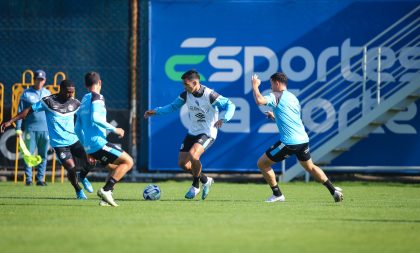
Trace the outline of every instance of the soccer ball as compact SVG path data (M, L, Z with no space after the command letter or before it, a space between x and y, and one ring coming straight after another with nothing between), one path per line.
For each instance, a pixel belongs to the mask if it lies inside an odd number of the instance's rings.
M161 195L161 191L159 187L156 185L151 184L147 186L146 186L143 192L143 198L146 200L159 200Z

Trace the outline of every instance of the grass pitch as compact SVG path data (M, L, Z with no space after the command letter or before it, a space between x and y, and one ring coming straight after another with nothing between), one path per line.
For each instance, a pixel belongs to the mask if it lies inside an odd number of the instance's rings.
M93 194L88 194L89 200L81 201L73 199L74 193L69 183L51 185L43 187L16 185L9 183L0 183L0 244L1 252L46 252L71 253L86 252L90 253L119 252L210 252L244 253L249 252L333 252L337 253L350 252L420 252L420 185L387 184L381 183L341 183L346 198L343 203L334 203L332 198L324 187L316 183L293 183L280 185L287 202L266 204L262 201L272 193L267 185L259 184L245 184L217 183L217 179L208 198L204 202L200 199L189 201L184 199L184 195L191 182L172 182L158 183L162 191L162 198L158 201L144 201L141 196L142 190L148 184L132 183L118 183L114 195L120 207L115 208L98 206L99 199ZM104 184L94 183L95 190Z

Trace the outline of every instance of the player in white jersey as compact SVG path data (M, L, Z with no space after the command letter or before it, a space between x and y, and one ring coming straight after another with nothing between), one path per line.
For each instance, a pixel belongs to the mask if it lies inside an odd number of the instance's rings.
M271 76L270 80L272 92L266 96L262 96L259 90L261 82L256 74L252 76L252 84L254 97L257 105L266 105L272 108L274 112L268 112L268 117L275 120L279 130L280 136L280 140L268 149L259 159L257 164L263 175L266 181L271 187L273 194L266 202L284 201L285 199L278 186L275 174L271 165L282 161L291 155L296 155L299 162L303 167L307 171L318 181L324 184L330 192L336 202L339 202L343 200L342 190L338 187L334 187L323 171L317 166L312 161L309 150L309 139L301 119L301 109L298 99L292 93L287 90L287 76L283 73L276 73Z
M164 115L175 111L179 109L185 104L187 105L191 122L188 129L188 133L184 140L179 153L178 164L184 170L193 174L193 181L192 185L184 197L188 199L193 199L200 191L199 184L201 180L203 190L201 198L204 200L209 194L210 188L214 181L211 177L208 177L202 173L202 165L200 161L201 156L212 144L216 138L218 129L226 122L232 118L236 107L229 99L206 87L200 83L200 76L198 72L194 70L189 70L181 76L185 90L171 104L146 111L144 115L146 119L151 116L158 115ZM219 119L219 110L226 110L224 117Z

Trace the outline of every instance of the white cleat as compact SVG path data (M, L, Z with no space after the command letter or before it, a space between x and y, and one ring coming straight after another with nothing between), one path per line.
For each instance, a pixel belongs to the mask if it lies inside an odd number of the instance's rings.
M112 191L111 190L107 191L104 191L103 188L100 188L97 193L97 194L102 200L106 202L112 206L117 207L118 205L114 200L112 195Z
M278 196L272 195L272 196L268 198L265 202L269 203L274 202L283 202L285 201L285 197L284 195Z
M99 206L105 207L112 206L110 204L105 201L101 199L100 203L99 201Z
M334 191L333 197L336 203L337 202L342 202L344 198L343 199L343 195L342 191L344 191L339 187L335 187L335 193Z
M195 188L194 186L191 186L187 193L186 192L185 198L190 199L192 199L199 194L200 190L199 188Z

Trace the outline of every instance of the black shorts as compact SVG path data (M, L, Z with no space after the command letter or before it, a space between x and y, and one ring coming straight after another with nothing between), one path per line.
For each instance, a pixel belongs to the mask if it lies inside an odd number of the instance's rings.
M312 158L309 151L309 147L308 143L306 143L295 145L286 145L284 144L280 141L276 143L268 149L265 153L273 162L278 162L282 161L291 155L296 155L298 160L301 161L307 161Z
M79 141L77 141L77 142L69 146L61 147L54 147L57 157L61 164L63 165L65 161L70 160L68 159L73 159L76 166L77 167L82 168L80 167L85 167L89 165L87 158L87 155L83 147Z
M214 143L214 139L211 137L205 134L200 134L195 136L188 134L187 134L181 146L180 151L181 152L189 152L192 147L195 143L198 143L202 145L204 149L205 150L206 150Z
M103 165L106 166L106 165L114 163L114 162L117 158L121 156L121 155L124 151L119 147L111 143L107 143L99 150L93 153L89 154L91 156L97 160Z

